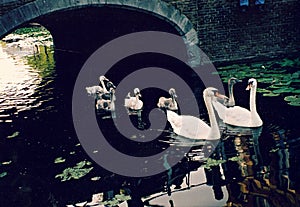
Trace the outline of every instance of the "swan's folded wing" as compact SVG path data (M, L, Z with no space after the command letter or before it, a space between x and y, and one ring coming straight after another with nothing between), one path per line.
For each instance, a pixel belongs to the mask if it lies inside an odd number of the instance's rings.
M249 127L251 120L251 112L248 110L244 108L237 106L235 106L231 108L227 108L227 109L224 121L227 125L228 124L236 126Z
M203 121L196 117L192 116L185 116L183 115L181 116L182 120L182 125L177 134L188 138L197 139L205 139L207 138L210 131L210 127Z

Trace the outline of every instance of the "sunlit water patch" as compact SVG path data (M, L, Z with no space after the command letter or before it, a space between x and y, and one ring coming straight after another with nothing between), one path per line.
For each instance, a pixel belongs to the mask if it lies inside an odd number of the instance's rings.
M45 95L47 93L51 93L51 87L44 91L44 86L50 84L53 78L53 71L54 65L53 54L50 48L42 46L37 46L41 49L38 53L34 53L30 50L32 49L16 47L16 45L12 45L2 42L1 41L0 54L0 122L11 122L11 117L18 115L19 112L36 108L48 100ZM16 50L22 50L22 55L16 52ZM22 40L17 41L21 42Z

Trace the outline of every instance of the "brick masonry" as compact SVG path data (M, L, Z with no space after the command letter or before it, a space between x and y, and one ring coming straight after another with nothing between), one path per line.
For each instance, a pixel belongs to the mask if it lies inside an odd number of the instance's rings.
M174 6L190 19L198 33L199 43L200 48L215 62L222 63L230 61L267 59L279 57L284 57L298 53L300 48L300 22L296 20L300 19L300 4L299 0L265 0L265 5L254 5L254 0L250 0L250 6L245 8L239 7L239 0L166 0L164 1ZM1 0L0 15L4 14L8 11L22 5L35 0Z

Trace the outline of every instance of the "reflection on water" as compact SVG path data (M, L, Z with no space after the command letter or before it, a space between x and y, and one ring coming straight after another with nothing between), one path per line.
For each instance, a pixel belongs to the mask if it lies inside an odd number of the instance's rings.
M16 116L19 112L39 107L43 103L48 101L52 97L47 98L47 94L53 90L49 86L55 76L54 72L54 63L53 56L49 48L44 48L43 52L33 55L31 49L26 48L22 48L23 56L27 54L26 58L16 54L15 47L4 43L1 44L0 51L0 59L1 63L0 72L0 122L12 122L11 117ZM17 50L21 50L19 47Z
M174 150L193 147L178 164L158 175L144 178L131 178L120 176L105 170L95 164L86 154L80 145L74 131L71 117L69 113L69 106L65 101L65 96L70 97L70 92L67 87L68 73L74 68L65 68L66 76L56 71L62 65L55 65L52 49L40 47L39 52L25 57L13 56L6 44L2 44L0 51L0 127L0 184L1 188L0 199L4 206L63 206L82 202L81 207L89 202L89 206L96 205L137 207L142 206L174 206L178 207L193 206L260 206L264 207L275 206L300 206L300 182L297 174L300 169L299 157L300 141L297 120L299 116L299 111L297 107L289 106L279 97L264 97L258 94L258 109L261 113L264 123L263 127L250 129L233 127L219 123L222 134L221 142L217 143L192 140L177 136L168 129L152 129L162 133L159 139L147 144L134 145L121 143L116 139L110 141L116 148L129 154L137 147L137 153L148 153L159 152L171 145L178 147ZM248 100L243 99L244 87L236 88L236 101L239 105L247 107ZM169 164L168 160L176 153L170 151L159 161L167 170ZM204 157L215 149L208 160Z

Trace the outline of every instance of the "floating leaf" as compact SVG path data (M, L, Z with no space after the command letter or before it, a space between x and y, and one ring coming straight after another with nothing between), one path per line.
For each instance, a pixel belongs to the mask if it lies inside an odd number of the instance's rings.
M6 137L9 139L11 139L16 137L20 134L19 133L18 131L15 132L11 135Z
M238 156L234 156L236 157L232 157L227 160L233 161L237 161L235 162L242 161L242 158Z
M267 88L274 89L278 89L282 87L283 86L279 86L275 84L270 86Z
M8 165L12 163L12 161L6 161L8 162L3 162L0 164L4 165Z
M257 93L262 93L266 97L273 97L278 96L285 93L300 94L299 84L300 82L300 70L295 72L294 68L300 66L300 58L294 59L288 59L286 58L278 61L269 61L257 63L254 63L249 66L245 64L236 64L218 68L218 73L223 82L227 83L228 78L233 76L240 79L249 78L256 78L259 83L264 83L258 86L266 87L257 89ZM294 101L290 101L288 105L298 106L299 102ZM291 66L294 69L290 69ZM266 84L270 84L266 86Z
M1 178L5 177L8 173L7 172L3 172L1 173L0 174L0 178Z
M275 97L281 95L279 94L275 94L271 92L272 93L264 93L263 96L270 97Z
M288 104L292 106L300 106L300 102L289 102Z
M100 202L100 204L104 205L105 206L113 207L118 205L125 201L131 200L131 197L128 195L120 194L116 194L118 195L114 195L116 196L110 200L108 200Z
M210 170L211 168L211 167L215 166L219 166L218 165L226 162L226 160L217 160L210 158L209 157L206 161L206 163L202 166L205 168Z
M292 92L295 93L300 94L300 89L297 89Z
M63 157L59 157L55 159L54 162L54 163L58 164L56 163L62 163L66 161L66 159L61 158Z
M297 72L294 73L290 76L294 79L299 79L300 74Z
M281 94L282 93L290 93L294 91L296 89L291 87L288 87L279 89L273 91L273 93Z
M82 161L78 163L72 168L66 168L62 173L55 176L55 178L60 178L62 182L65 181L72 179L79 179L89 173L93 168L94 167L86 168L82 168L86 165L91 165L91 162L86 161Z
M93 181L97 181L101 179L101 177L94 177L90 179Z
M271 93L271 91L266 89L258 88L257 87L257 92L260 93Z
M296 95L292 96L287 96L283 99L288 102L290 102L287 104L294 106L300 106L300 97L299 95Z
M274 78L258 78L257 81L263 83L272 83L274 80Z

